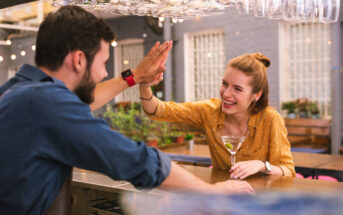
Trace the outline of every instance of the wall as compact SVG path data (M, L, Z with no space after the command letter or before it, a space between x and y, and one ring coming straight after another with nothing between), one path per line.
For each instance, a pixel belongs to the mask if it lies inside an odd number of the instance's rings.
M225 33L226 53L226 61L241 54L255 52L260 52L271 58L271 65L268 70L268 78L270 86L270 103L274 106L279 107L279 78L278 71L279 65L278 42L278 23L277 21L264 18L257 18L250 16L237 14L234 8L229 8L224 15L198 18L187 20L182 23L175 24L173 27L173 38L176 42L173 49L174 63L173 67L174 69L174 83L175 101L184 101L184 82L183 78L184 70L184 43L183 38L186 33L195 32L210 29L224 29ZM218 91L219 87L220 83L218 83Z
M10 62L9 55L9 50L10 50L9 46L0 46L0 55L5 59L1 62L0 63L0 85L4 83L7 80L8 76L7 69Z
M158 41L163 41L163 35L157 35L146 25L145 17L135 16L128 16L109 20L107 20L113 28L116 34L116 40L119 41L127 39L139 38L143 38L143 33L146 33L147 37L144 40L144 53L147 54L151 47ZM114 69L114 62L109 63L107 68L109 73L109 77L113 77ZM113 49L112 47L110 59L114 59L113 53Z
M0 63L0 85L7 81L8 75L8 69L11 67L20 66L25 63L33 64L34 66L34 56L35 52L31 49L33 44L35 44L35 40L36 40L35 36L28 36L30 37L14 38L12 40L12 45L10 46L1 46L0 48L0 52L3 57L4 57L4 61ZM11 60L10 57L13 54L17 55L15 60ZM20 54L23 49L26 53L25 57Z

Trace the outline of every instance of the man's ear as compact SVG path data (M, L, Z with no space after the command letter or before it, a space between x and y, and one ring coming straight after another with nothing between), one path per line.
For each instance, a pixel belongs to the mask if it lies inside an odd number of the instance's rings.
M81 72L85 71L87 64L87 60L85 55L84 52L83 52L79 50L75 51L74 51L72 59L74 68L76 72Z

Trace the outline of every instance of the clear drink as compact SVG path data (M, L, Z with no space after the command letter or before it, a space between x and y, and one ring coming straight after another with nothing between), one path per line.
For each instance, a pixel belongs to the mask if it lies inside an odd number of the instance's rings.
M229 135L225 136L221 136L221 139L224 144L226 148L229 152L231 155L231 166L235 164L235 155L237 151L238 151L245 139L245 136L238 137L236 136Z

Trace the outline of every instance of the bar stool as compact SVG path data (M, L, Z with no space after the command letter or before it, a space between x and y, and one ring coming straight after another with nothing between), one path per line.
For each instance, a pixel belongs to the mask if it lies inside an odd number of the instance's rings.
M313 179L318 180L329 181L338 182L338 179L335 178L330 176L322 175L318 175L320 176L315 176L315 178L314 178L311 176L305 177L308 179Z

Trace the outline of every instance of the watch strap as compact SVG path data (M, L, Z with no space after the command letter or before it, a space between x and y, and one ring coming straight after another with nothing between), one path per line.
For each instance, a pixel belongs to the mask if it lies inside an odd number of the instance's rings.
M127 70L121 73L122 74L122 78L127 82L130 87L135 85L136 84L133 77L134 77L134 76L130 69Z

